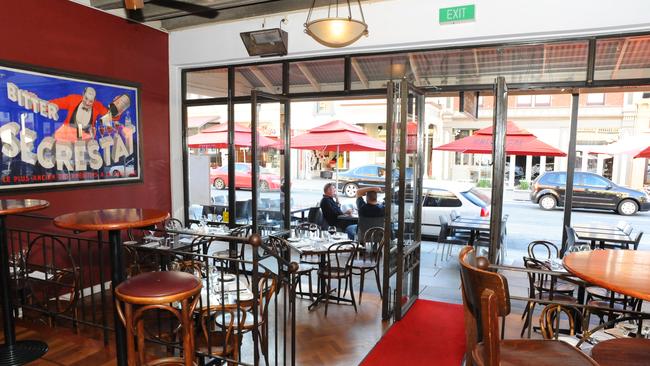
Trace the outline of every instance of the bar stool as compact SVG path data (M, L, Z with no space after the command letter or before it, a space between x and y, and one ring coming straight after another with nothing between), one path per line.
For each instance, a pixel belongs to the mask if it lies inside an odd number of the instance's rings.
M145 336L143 317L145 311L153 309L161 309L166 310L173 314L179 321L183 348L183 357L167 357L150 362L150 364L177 364L189 366L193 365L194 357L194 342L192 314L200 296L195 296L200 293L202 286L200 279L188 273L176 271L169 271L165 272L149 272L137 275L121 283L115 290L117 312L126 329L128 366L146 365L144 348ZM171 305L176 302L180 302L180 309ZM137 337L137 351L133 338ZM120 304L124 304L124 310Z

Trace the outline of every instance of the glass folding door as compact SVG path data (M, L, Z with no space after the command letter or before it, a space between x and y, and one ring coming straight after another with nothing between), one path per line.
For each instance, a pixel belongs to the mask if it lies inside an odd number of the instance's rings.
M389 82L388 87L386 172L392 172L386 175L386 212L384 246L384 274L382 315L385 320L392 315L399 321L417 298L419 286L419 276L421 232L422 181L425 160L417 158L424 155L423 137L424 133L424 93L411 85L406 80L398 83Z

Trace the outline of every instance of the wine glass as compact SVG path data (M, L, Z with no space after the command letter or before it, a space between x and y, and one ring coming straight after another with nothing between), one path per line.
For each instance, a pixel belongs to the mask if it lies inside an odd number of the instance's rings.
M334 226L329 226L327 230L327 231L329 234L331 238L333 238L337 231L336 227Z
M311 236L312 238L315 237L315 233L317 232L318 228L318 226L314 223L313 223L309 225L309 231L311 232Z

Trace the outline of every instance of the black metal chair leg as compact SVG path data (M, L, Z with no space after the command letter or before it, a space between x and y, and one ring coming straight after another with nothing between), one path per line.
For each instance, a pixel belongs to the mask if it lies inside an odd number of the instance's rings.
M376 268L374 269L373 270L375 274L375 277L379 294L380 298L383 298L382 290L379 277L379 272Z
M361 269L360 274L360 281L359 300L359 304L361 304L363 291L364 285L364 280L366 272L364 269Z

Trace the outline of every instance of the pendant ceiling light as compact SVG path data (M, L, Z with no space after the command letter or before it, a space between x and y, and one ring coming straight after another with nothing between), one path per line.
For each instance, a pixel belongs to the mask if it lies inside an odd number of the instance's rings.
M342 47L352 44L362 36L368 34L368 29L359 0L357 0L360 15L360 19L354 19L352 16L352 7L349 0L346 1L347 5L347 17L343 14L339 15L339 1L337 0L333 7L331 0L328 8L327 17L311 20L312 12L316 4L316 0L314 0L309 10L308 16L305 25L305 32L318 42L326 46L335 48ZM341 4L341 13L346 13L345 9L345 4Z

